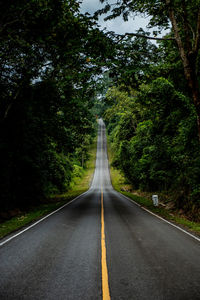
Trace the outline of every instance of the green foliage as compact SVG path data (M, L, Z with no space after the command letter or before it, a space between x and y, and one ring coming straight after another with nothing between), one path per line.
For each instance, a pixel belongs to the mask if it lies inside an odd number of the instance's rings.
M1 28L0 33L0 151L0 168L1 210L7 210L16 207L23 208L38 202L54 193L60 193L69 189L73 173L74 165L85 167L85 163L88 158L88 149L96 130L95 118L92 108L93 104L95 76L101 73L108 56L112 56L112 40L108 38L106 34L99 30L95 22L92 18L80 13L80 2L75 0L65 1L58 0L54 1L12 1L0 3L0 9L4 12L0 17Z
M100 31L94 18L80 13L80 2L76 0L65 1L57 0L10 1L0 3L0 9L4 12L0 17L0 164L1 208L5 210L14 207L24 207L40 201L53 193L61 193L70 187L73 176L78 177L79 172L83 171L88 157L88 149L96 128L95 117L103 115L115 150L114 165L123 171L128 179L137 187L152 191L170 189L176 191L176 206L188 206L194 210L199 204L199 189L200 159L195 110L191 102L183 70L184 68L173 40L160 41L158 48L144 37L149 34L140 29L137 33L137 37L116 35L112 32ZM149 26L158 25L155 36L159 33L160 29L169 27L169 8L163 1L131 1L119 0L114 7L108 4L99 14L113 10L108 19L122 14L126 21L130 13L140 13L150 16ZM173 2L173 8L182 42L189 60L195 71L193 75L199 77L199 52L192 64L191 50L199 40L195 40L199 1L182 1L178 0ZM173 37L171 32L168 37Z
M154 39L164 28L170 31L163 39L158 42L158 47L148 42L150 34L141 29L137 32L129 33L122 35L113 34L117 47L115 58L115 64L110 67L110 75L113 79L113 83L117 86L109 89L104 100L104 107L107 107L104 117L113 146L115 155L112 163L123 172L135 188L151 191L172 190L177 207L192 211L193 217L199 214L199 202L200 154L198 136L200 136L200 125L199 60L199 1L157 1L153 0L135 1L119 0L114 5L108 5L105 0L99 0L106 4L104 8L96 12L96 16L107 13L106 21L121 16L127 21L129 16L133 17L139 15L150 17L148 27L153 29Z
M198 120L198 134L200 140L200 103L199 74L200 34L199 1L186 1L178 0L174 1L168 0L164 1L148 0L143 1L139 0L135 1L120 0L113 6L106 5L106 7L95 14L99 15L111 11L111 13L104 19L109 20L122 15L125 21L127 21L129 16L137 16L138 13L149 17L149 22L148 27L152 28L157 25L158 30L153 31L154 36L161 32L162 29L170 29L171 33L167 36L164 39L176 42L177 48L174 55L173 51L170 51L169 59L174 59L177 51L181 60L175 61L175 68L182 72L184 69L184 74L187 88L189 93L193 100L193 103L195 107ZM131 34L126 33L125 36L120 36L120 40L126 37L126 36L137 37L132 43L133 46L136 41L142 37L143 38L149 39L149 33L142 32L144 33L142 34L135 33ZM160 67L164 70L166 65L168 74L169 76L170 66L166 60ZM180 75L176 78L173 67L171 79L177 82ZM148 73L152 73L151 68L148 69L146 76L149 77ZM139 74L143 73L143 69L140 68ZM181 79L181 83L182 89L184 80ZM101 0L102 4L107 1ZM148 46L148 54L150 50ZM128 60L132 63L132 59ZM131 71L133 71L133 67L131 67ZM129 85L134 85L129 82Z
M112 63L109 64L109 75L112 79L115 84L122 85L127 88L130 86L133 88L137 88L143 82L144 74L148 75L151 71L151 64L156 64L158 60L158 56L157 47L148 40L148 39L141 37L134 39L130 36L126 36L122 37L117 35L112 38L115 43L115 49L112 60ZM140 35L144 35L145 33L141 28L136 33Z
M49 199L43 203L37 206L31 207L27 210L19 211L19 209L12 210L12 215L16 215L16 216L0 224L0 238L1 238L10 233L36 220L58 208L65 204L87 190L89 187L94 170L95 166L96 148L96 140L94 140L88 149L89 153L89 159L86 166L83 171L83 168L77 165L74 165L73 168L72 180L70 184L70 190L60 195L53 196Z
M152 192L174 190L174 199L178 207L187 207L191 209L192 205L199 206L200 151L197 137L196 120L194 108L189 99L179 92L176 91L172 83L163 78L158 78L150 84L142 85L137 93L128 94L116 88L110 89L107 94L108 99L113 99L116 101L111 101L111 107L105 112L105 119L110 130L110 135L114 150L114 154L113 165L122 170L126 177L136 189L140 189ZM122 101L124 105L120 105Z
M110 168L110 172L112 184L115 190L116 190L139 204L143 207L145 207L151 211L165 218L165 219L173 221L178 224L182 225L198 234L200 233L200 227L198 211L194 209L193 215L189 213L188 216L190 219L196 219L197 222L190 221L185 215L181 216L179 214L174 208L170 209L160 204L159 207L155 207L152 202L152 193L137 191L131 192L132 188L129 182L127 185L127 178L125 178L121 171L112 166ZM114 153L108 138L108 152L109 160L112 162ZM190 212L191 212L191 207L188 207ZM193 205L194 208L196 207Z

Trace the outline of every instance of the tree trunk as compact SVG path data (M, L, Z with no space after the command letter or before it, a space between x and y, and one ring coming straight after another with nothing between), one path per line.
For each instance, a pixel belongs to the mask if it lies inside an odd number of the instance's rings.
M184 44L182 42L179 32L179 30L175 16L175 14L171 4L171 0L166 0L166 3L168 8L169 16L172 26L175 38L183 64L184 71L185 77L187 81L189 89L190 89L193 100L194 105L196 109L197 115L197 123L199 142L200 140L200 90L197 77L196 70L197 55L198 51L199 39L200 14L200 11L199 11L197 23L197 31L195 44L195 48L193 51L192 47L185 50Z
M192 95L193 99L197 114L197 122L198 130L199 142L200 140L200 95L199 88L197 80L196 81L196 88L194 85L193 88L191 90Z
M195 71L195 64L191 61L187 59L188 60L188 64L185 66L183 62L185 77L187 81L188 85L188 86L190 90L194 105L196 109L197 115L197 122L198 132L199 142L200 140L200 89L199 87L197 75Z

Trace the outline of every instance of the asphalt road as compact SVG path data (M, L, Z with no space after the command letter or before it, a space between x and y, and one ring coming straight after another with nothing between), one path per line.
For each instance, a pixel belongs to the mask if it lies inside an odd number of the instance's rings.
M1 241L0 254L0 299L84 299L98 299L109 300L109 294L111 299L140 299L157 300L166 299L173 300L200 299L200 242L192 237L145 211L113 190L111 185L107 157L105 127L102 121L100 121L98 135L96 169L91 187L89 191L57 212L21 234L6 242L8 237ZM101 256L105 251L106 259ZM106 282L108 290L106 295Z

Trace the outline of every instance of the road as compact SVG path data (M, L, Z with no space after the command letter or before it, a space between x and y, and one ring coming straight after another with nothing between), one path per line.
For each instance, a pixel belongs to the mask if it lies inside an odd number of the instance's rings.
M162 220L145 211L115 191L111 186L107 156L105 126L100 119L98 134L96 167L92 184L90 190L63 208L17 236L11 235L11 239L7 241L8 237L1 241L0 254L0 299L87 299L124 299L173 300L200 299L200 242Z

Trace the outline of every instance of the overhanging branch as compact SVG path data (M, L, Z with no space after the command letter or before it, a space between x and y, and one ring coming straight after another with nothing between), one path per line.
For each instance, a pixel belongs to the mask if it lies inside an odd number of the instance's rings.
M196 34L196 38L194 46L194 51L197 55L199 49L200 43L200 8L198 12L197 25Z
M161 38L157 37L153 37L141 34L133 33L126 33L122 35L118 34L115 35L122 38L120 40L124 39L126 36L136 37L140 37L153 40L174 40L176 39L172 37L170 38L164 38L166 37Z

